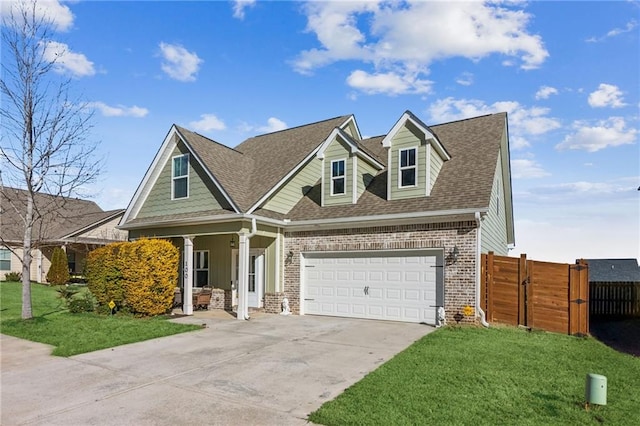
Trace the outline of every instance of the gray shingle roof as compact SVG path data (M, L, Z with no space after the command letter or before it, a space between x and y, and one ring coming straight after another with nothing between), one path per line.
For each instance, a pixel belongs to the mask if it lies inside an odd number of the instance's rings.
M587 259L589 267L589 280L592 282L640 282L640 268L636 259Z
M444 163L429 197L386 201L387 171L377 175L356 204L320 207L320 191L319 184L290 211L287 217L293 220L322 219L416 212L420 211L431 212L446 210L488 208L502 135L505 130L506 114L500 113L430 127L453 158ZM378 153L384 152L377 146L383 138L377 137L363 142L371 152Z
M104 211L94 202L75 198L57 197L46 194L40 193L35 195L35 206L36 214L42 217L34 225L33 237L45 241L56 241L68 236L72 236L82 230L116 215L123 213L123 209ZM26 209L27 191L8 187L3 187L0 191L0 206L1 210L0 223L0 230L2 238L8 242L20 242L23 238L23 228L21 216Z
M281 180L327 138L332 131L344 123L350 116L346 115L322 121L250 138L232 149L181 127L175 126L186 141L201 159L203 164L220 183L224 189L244 213Z

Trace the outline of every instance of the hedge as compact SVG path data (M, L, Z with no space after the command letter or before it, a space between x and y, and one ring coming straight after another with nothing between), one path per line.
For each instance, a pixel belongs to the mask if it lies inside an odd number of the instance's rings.
M88 286L100 305L107 305L112 299L119 308L125 308L135 314L142 315L156 315L163 314L170 310L173 302L174 291L178 278L179 252L169 241L157 239L142 239L134 242L115 243L95 250L90 253L87 260L87 276Z

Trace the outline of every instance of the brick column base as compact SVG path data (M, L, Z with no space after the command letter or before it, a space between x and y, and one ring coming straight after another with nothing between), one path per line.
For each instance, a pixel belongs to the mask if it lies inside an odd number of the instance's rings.
M278 314L282 312L282 301L284 297L284 293L265 293L265 301L264 306L265 312Z

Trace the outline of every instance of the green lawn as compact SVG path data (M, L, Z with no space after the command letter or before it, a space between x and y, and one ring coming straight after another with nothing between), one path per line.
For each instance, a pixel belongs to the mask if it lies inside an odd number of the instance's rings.
M466 425L476 424L543 425L595 424L640 425L640 358L616 352L593 338L582 339L553 333L533 332L504 327L485 329L470 327L440 329L426 336L310 415L309 420L315 423L330 425ZM584 407L585 380L587 372L607 376L608 396L607 406L592 406L587 412Z
M21 284L12 282L0 282L0 333L56 346L51 354L61 356L68 356L179 333L199 329L197 325L176 324L168 321L164 318L135 318L123 315L103 316L90 313L80 314L72 314L67 311L62 300L58 298L55 289L44 285L32 284L32 302L34 318L26 321L21 319Z

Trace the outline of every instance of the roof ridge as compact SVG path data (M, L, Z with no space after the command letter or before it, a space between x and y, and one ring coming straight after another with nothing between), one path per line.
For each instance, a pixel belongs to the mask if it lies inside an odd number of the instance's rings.
M341 115L326 119L321 120L314 122L303 124L297 126L291 127L284 129L266 133L261 134L253 136L243 141L243 143L248 140L260 137L288 131L297 129L309 126L315 125L333 120L340 118L353 116L353 114L349 114L345 115Z
M507 114L505 113L507 112L503 111L502 112L492 113L480 115L479 116L469 117L464 118L450 121L436 124L429 125L429 127L434 127L451 124L482 118L483 118L500 114Z

